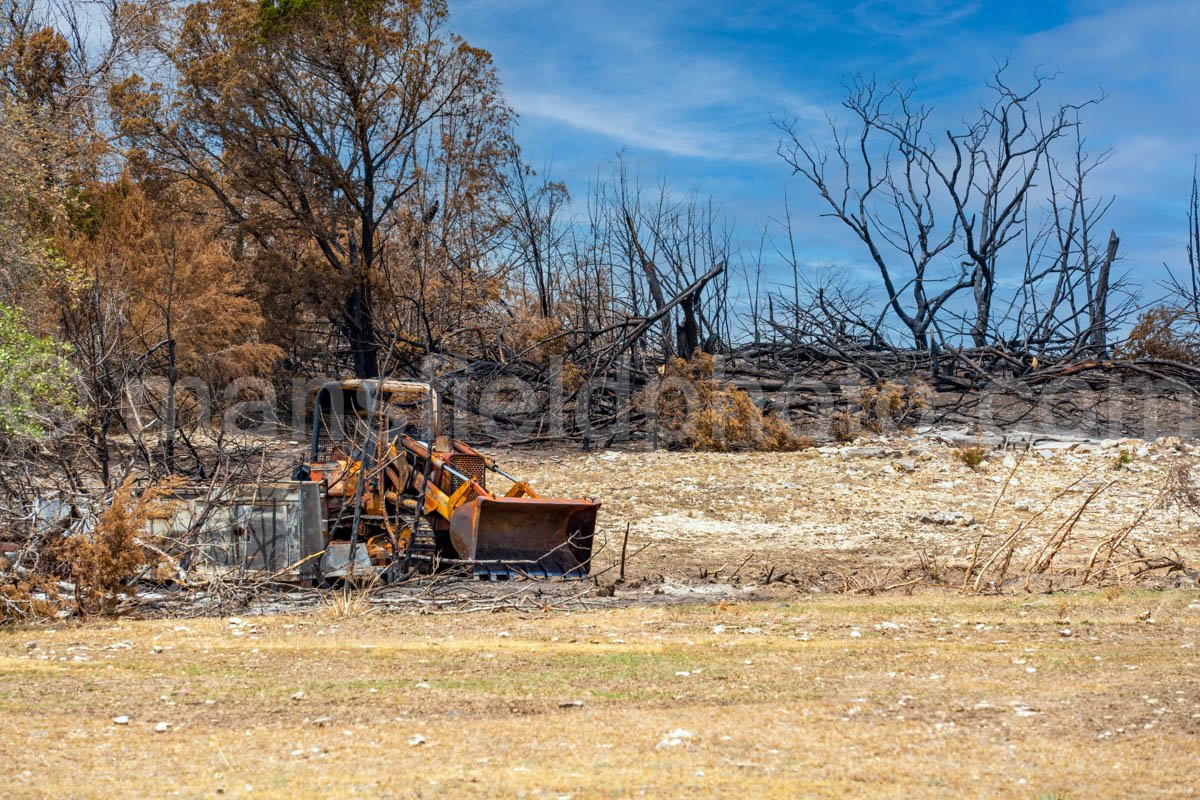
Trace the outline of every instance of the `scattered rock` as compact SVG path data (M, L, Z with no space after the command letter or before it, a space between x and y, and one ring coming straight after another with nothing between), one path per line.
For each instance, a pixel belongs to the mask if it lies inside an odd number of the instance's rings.
M579 708L584 707L585 703L581 700L572 700L559 703L559 708Z
M919 519L923 523L946 526L968 527L977 523L974 515L967 513L955 511L945 511L943 512L934 512L921 515Z
M671 748L680 746L686 741L694 738L694 733L685 729L679 728L669 732L660 740L656 746L657 749Z
M839 455L842 460L848 460L854 458L876 458L883 457L887 452L884 448L876 446L858 446L840 448Z
M914 473L918 468L918 463L912 459L903 459L895 463L896 467L903 472L908 473Z
M300 690L291 695L291 700L296 701L304 700L307 694L302 690Z
M125 715L121 715L113 718L112 722L117 725L128 725L130 722L130 718Z
M165 722L159 722L155 725L155 729L154 729L156 733L164 733L170 731L172 727L172 724L164 721Z
M407 740L408 746L413 747L420 746L425 744L427 740L422 734L415 734Z

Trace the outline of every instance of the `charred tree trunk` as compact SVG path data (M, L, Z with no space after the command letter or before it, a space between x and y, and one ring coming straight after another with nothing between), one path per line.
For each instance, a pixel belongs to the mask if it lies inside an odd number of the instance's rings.
M379 377L378 345L371 305L370 287L366 280L361 280L354 288L347 299L343 321L343 327L350 346L355 377L370 379Z
M1107 349L1108 319L1108 298L1110 287L1111 267L1117 255L1120 240L1114 230L1110 230L1110 236L1105 254L1097 269L1096 286L1090 316L1090 347L1098 354L1104 354Z

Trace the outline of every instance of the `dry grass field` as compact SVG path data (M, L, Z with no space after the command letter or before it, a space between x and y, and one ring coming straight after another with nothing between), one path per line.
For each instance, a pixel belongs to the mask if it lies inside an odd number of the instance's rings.
M1016 798L1185 797L1195 793L1200 762L1200 602L1194 592L1109 592L1096 594L960 599L942 592L904 597L811 597L789 603L641 606L578 613L427 615L371 613L347 617L326 608L304 616L102 622L0 633L0 743L6 756L5 797L576 797L1012 797Z

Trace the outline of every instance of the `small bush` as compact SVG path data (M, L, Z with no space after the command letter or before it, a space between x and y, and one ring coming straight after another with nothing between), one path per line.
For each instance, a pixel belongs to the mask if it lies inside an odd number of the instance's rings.
M973 471L978 471L988 457L988 448L981 446L963 444L955 449L955 457L962 463Z
M0 437L15 437L40 438L58 425L79 418L82 414L67 360L70 350L66 345L33 332L24 314L20 309L0 304L0 393L5 399L0 405Z
M1136 456L1132 451L1123 449L1113 460L1111 465L1113 470L1120 471L1128 468L1134 463Z
M4 559L0 559L0 623L10 623L51 618L62 608L63 603L54 580L50 576L34 575L20 575L10 572L10 564Z
M920 413L929 406L929 389L922 384L911 381L901 384L883 380L876 385L867 387L862 390L860 401L863 412L863 425L875 433L905 428L916 421Z
M1186 310L1167 306L1159 306L1145 311L1136 322L1127 340L1117 348L1116 353L1122 359L1150 359L1174 361L1189 364L1200 364L1200 335L1193 315Z
M174 485L166 482L138 493L131 475L115 492L109 507L98 515L94 529L90 533L71 536L60 546L60 555L75 586L77 610L84 614L112 614L121 596L133 593L127 584L154 560L154 555L142 542L148 534L147 523L162 510L155 502L173 491Z
M372 580L356 586L351 582L345 582L339 587L329 590L322 598L322 607L324 615L331 619L340 621L358 618L372 613L374 608L372 599L376 593L379 584L377 575Z
M831 425L831 433L836 442L847 443L854 441L861 432L861 425L858 416L850 412L846 411L834 415Z

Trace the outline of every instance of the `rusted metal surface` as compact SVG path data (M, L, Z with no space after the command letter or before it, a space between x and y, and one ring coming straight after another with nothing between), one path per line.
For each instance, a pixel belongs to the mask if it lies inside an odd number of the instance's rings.
M310 451L291 481L221 487L180 487L147 522L149 540L168 543L164 555L178 577L267 575L273 580L317 583L379 574L386 579L402 579L413 572L465 566L482 579L585 577L589 574L599 502L586 499L541 498L530 485L502 471L491 458L441 433L436 391L424 384L395 381L348 381L324 386L318 394ZM70 514L71 503L61 498L40 498L36 514L44 525ZM495 475L512 484L505 492L488 482Z
M355 380L327 384L318 391L309 459L296 474L324 487L327 546L338 550L338 568L323 558L324 577L341 577L360 568L363 551L370 568L396 578L414 565L432 569L438 564L471 564L482 577L585 577L589 572L599 502L589 500L540 498L530 486L500 470L491 458L441 433L437 392L427 385L412 382ZM507 492L498 496L488 486L489 472L514 482Z
M591 501L536 498L479 497L457 508L450 522L450 539L460 558L471 561L492 562L508 565L513 571L548 577L585 577L589 569L596 518L599 504Z

